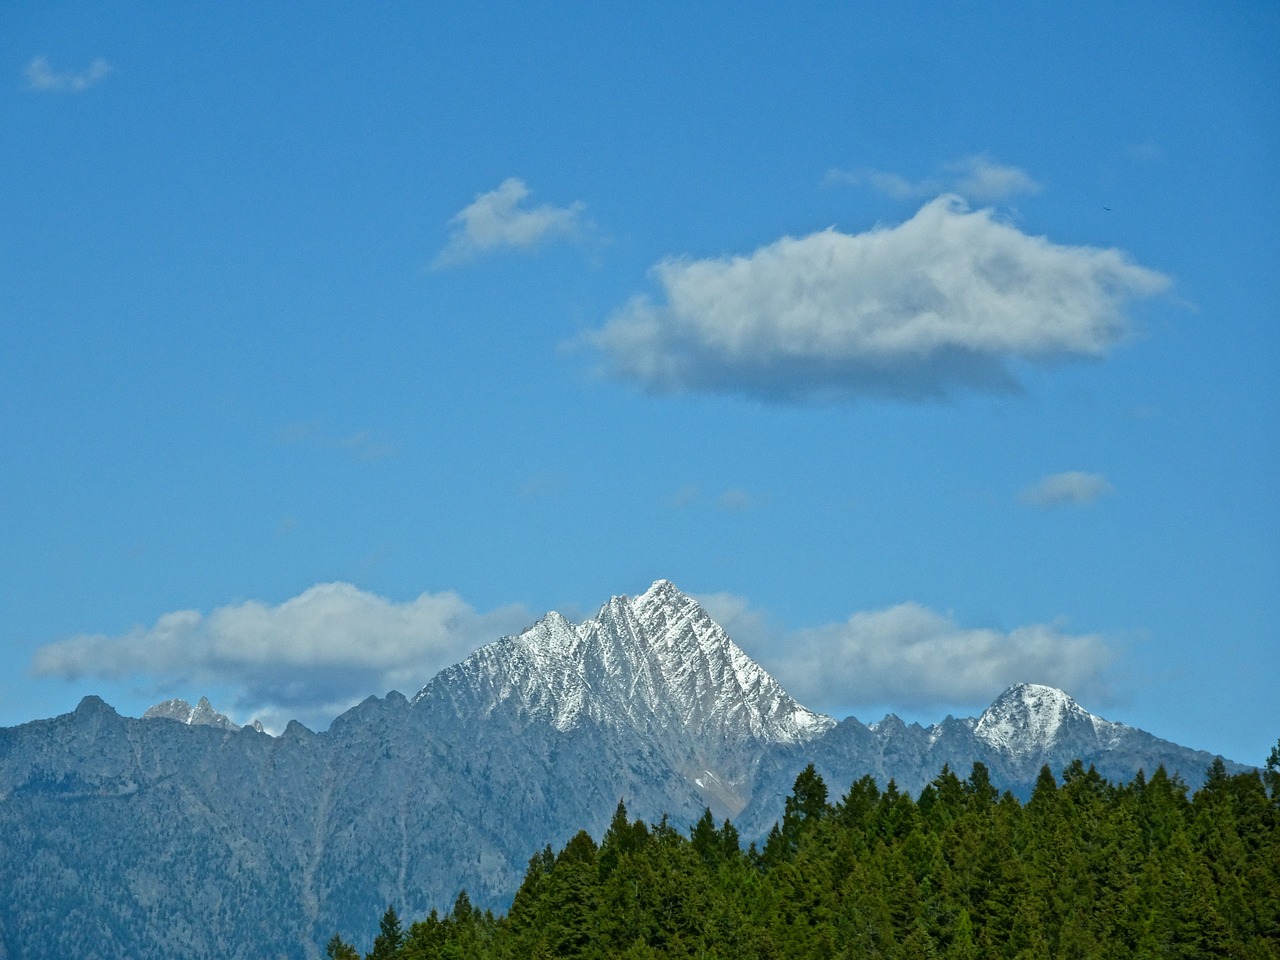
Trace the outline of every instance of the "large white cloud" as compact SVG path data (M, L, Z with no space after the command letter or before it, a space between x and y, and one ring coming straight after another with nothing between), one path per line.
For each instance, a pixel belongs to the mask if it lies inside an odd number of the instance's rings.
M150 627L139 627L122 636L80 635L44 646L34 656L35 673L72 679L89 676L111 679L146 677L161 685L215 685L239 691L238 701L230 706L239 719L297 717L315 723L370 695L396 688L411 696L440 669L462 659L472 650L530 623L528 613L518 605L480 614L453 592L425 593L410 602L397 603L344 583L319 584L276 606L250 601L221 607L206 615L191 609L164 614Z
M659 302L639 295L582 340L603 355L607 372L657 391L735 392L782 400L824 400L874 395L911 399L946 396L957 389L1016 390L1016 362L1054 363L1106 354L1128 333L1127 301L1155 294L1168 286L1167 277L1138 265L1120 250L1060 245L1024 233L987 210L971 211L959 197L948 195L928 202L907 222L852 235L831 229L797 238L785 237L744 256L661 262L651 271L663 295Z
M813 708L838 712L874 705L928 713L958 705L979 709L1014 682L1040 682L1095 702L1109 698L1108 674L1117 653L1101 634L1070 634L1057 624L1031 624L1008 630L962 626L952 618L911 601L876 611L854 613L846 621L789 633L781 630L739 597L721 594L701 598L707 610L801 702Z
M548 204L532 207L524 205L531 193L525 183L517 178L508 178L494 190L477 195L475 200L452 218L450 222L453 228L446 246L432 263L434 269L456 266L489 252L504 248L528 250L551 238L572 235L582 228L583 203L577 201L564 208Z

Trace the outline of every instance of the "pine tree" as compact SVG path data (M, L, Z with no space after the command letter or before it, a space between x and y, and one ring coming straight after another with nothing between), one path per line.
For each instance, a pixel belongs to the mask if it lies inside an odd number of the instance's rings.
M344 941L340 935L335 933L326 946L326 957L330 960L360 960L360 956L355 947Z
M388 906L380 922L380 930L374 941L372 951L367 955L366 960L393 960L403 944L404 936L398 915L393 906Z
M1280 804L1280 740L1278 740L1277 745L1272 748L1265 764L1264 778L1272 800L1275 804Z
M824 781L817 773L812 762L796 777L791 796L786 799L782 830L787 834L789 824L793 832L804 824L815 823L829 812L827 805L828 790Z
M865 827L879 801L879 789L873 777L868 774L853 783L836 810L836 815L842 824L852 827Z
M702 816L691 830L691 842L694 849L703 859L707 864L717 864L721 858L720 838L710 809L706 808Z
M1218 763L1195 796L1162 769L1118 787L1077 761L1065 769L1061 788L1044 768L1025 807L1007 792L999 797L980 764L965 782L945 768L915 802L891 781L881 795L870 776L856 782L833 812L812 766L801 775L761 855L740 852L737 832L727 819L718 830L708 810L685 835L665 819L651 828L629 821L621 803L599 847L582 831L555 854L549 847L533 858L507 919L477 909L463 891L443 921L434 912L401 937L399 919L389 906L368 960L514 960L518 958L756 958L987 957L1021 960L1236 956L1249 960L1280 960L1280 812L1264 773L1230 774ZM358 954L336 934L327 947L328 960L358 960Z

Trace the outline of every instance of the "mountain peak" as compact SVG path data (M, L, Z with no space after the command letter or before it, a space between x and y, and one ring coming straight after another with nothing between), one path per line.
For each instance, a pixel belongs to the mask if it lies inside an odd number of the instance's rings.
M832 719L804 708L736 644L699 604L667 580L658 580L639 597L614 596L594 616L576 625L553 612L519 635L486 645L461 664L447 669L423 689L414 702L450 700L457 712L485 715L501 707L529 720L541 720L565 732L586 725L638 737L704 793L714 790L724 810L740 809L747 798L735 792L747 782L750 771L734 766L743 744L765 745L808 741L835 725Z
M97 695L86 695L81 700L73 713L77 716L84 717L98 715L117 716L116 711Z
M636 606L647 606L657 603L667 604L674 603L691 602L689 597L680 590L670 579L658 579L642 594L636 598L634 602Z
M1096 733L1100 725L1108 723L1087 712L1067 693L1054 687L1031 683L1016 683L1004 691L980 716L974 729L975 735L993 746L1018 754L1032 748L1046 749L1053 746L1070 727L1085 727Z
M634 600L614 597L595 620L584 622L579 629L586 642L584 652L589 658L598 653L603 674L594 687L602 691L613 681L626 681L615 706L636 723L671 728L684 727L697 736L744 736L766 741L797 742L828 728L832 721L804 708L734 642L697 601L680 591L670 580L660 579Z
M227 717L214 709L207 697L202 696L195 707L181 698L174 698L154 705L146 710L142 716L143 720L160 719L170 719L192 726L212 726L223 729L240 729L237 725Z

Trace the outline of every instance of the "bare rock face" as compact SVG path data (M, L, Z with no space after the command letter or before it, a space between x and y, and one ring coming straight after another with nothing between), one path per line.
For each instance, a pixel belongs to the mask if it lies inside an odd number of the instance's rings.
M42 960L72 955L139 960L317 958L336 929L367 943L387 903L409 918L449 906L464 887L475 904L506 908L532 854L583 829L600 835L621 798L632 816L690 825L709 807L717 817L732 817L745 839L761 838L778 817L797 773L812 761L836 797L866 773L916 793L947 764L962 775L980 760L996 786L1027 796L1042 765L1058 770L1078 757L1114 780L1162 765L1195 786L1214 758L1091 715L1060 690L1015 684L978 718L950 719L926 728L890 717L870 726L851 718L839 722L803 707L730 639L702 608L668 581L658 581L644 595L612 598L595 616L575 625L555 612L519 635L498 640L439 674L410 701L396 692L358 704L319 735L294 722L278 737L234 724L202 698L195 707L176 699L154 706L141 720L121 717L97 697L87 697L72 714L0 730L0 929L0 955Z
M226 716L214 710L207 698L202 696L194 708L185 700L176 698L164 701L149 708L144 713L142 719L170 719L189 725L205 725L228 729L237 729L237 725Z

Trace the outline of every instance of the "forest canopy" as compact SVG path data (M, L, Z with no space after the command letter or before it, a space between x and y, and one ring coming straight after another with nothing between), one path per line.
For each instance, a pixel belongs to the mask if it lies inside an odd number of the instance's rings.
M387 908L367 960L424 960L428 958L892 958L1013 958L1280 957L1280 746L1262 771L1230 775L1218 760L1195 795L1163 769L1114 785L1077 760L1057 779L1046 766L1026 804L993 788L984 765L977 762L964 780L947 767L916 797L864 776L835 802L812 765L799 775L779 821L760 848L742 845L731 822L715 823L709 811L685 834L664 819L655 825L629 819L622 802L600 842L580 831L557 854L549 846L531 859L522 885L505 917L476 909L462 891L447 915L432 914L404 928L393 906ZM326 952L336 960L360 960L360 953L335 933Z

